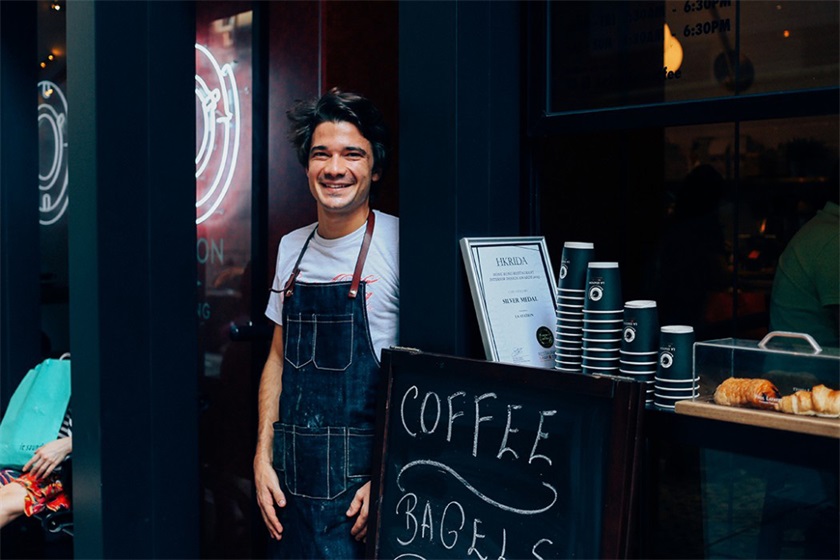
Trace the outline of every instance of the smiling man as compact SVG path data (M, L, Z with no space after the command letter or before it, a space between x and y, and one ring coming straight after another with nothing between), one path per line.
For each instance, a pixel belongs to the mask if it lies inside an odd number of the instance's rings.
M399 306L398 218L370 209L370 187L380 179L386 163L386 131L380 112L365 97L332 89L318 100L296 104L287 114L291 122L290 138L305 169L310 191L316 201L318 222L292 232L280 239L274 282L265 314L276 323L270 352L260 380L258 441L254 464L257 499L265 523L274 543L270 552L277 558L362 558L368 518L377 388L381 350L397 343Z

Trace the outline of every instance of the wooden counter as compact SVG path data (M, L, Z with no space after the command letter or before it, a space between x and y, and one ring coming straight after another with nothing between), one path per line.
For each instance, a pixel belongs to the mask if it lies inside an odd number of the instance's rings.
M812 416L801 416L772 411L718 405L712 401L712 397L708 396L692 401L681 401L676 404L675 412L679 414L721 421L820 436L840 439L840 418L827 418Z

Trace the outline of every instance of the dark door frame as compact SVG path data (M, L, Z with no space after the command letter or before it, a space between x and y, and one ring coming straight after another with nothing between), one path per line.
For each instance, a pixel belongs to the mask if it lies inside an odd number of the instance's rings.
M75 556L80 557L198 557L197 373L195 231L194 3L188 2L82 2L67 4L68 92L72 195L70 207L70 327L73 367Z

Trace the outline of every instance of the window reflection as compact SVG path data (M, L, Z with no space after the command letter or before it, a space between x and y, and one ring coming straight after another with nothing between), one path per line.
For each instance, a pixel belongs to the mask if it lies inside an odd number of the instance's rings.
M67 141L67 119L70 110L66 96L66 18L63 10L55 10L50 2L38 2L38 83L31 85L38 97L39 170L39 199L41 286L41 319L44 356L58 357L69 350L69 304L68 225L67 210L69 206L71 186L68 171L68 158L70 151Z
M838 57L840 41L840 2L790 0L773 2L725 0L666 0L658 1L548 2L547 103L549 113L594 109L811 88L836 86L840 80Z
M766 331L769 321L770 295L779 257L797 231L814 216L837 191L836 169L840 155L838 118L821 117L795 120L784 119L746 123L741 125L742 136L748 140L744 155L742 169L742 194L739 201L737 230L738 242L738 270L739 292L765 304L761 314L756 318L754 309L738 308L739 323L747 327L753 325L753 335L759 335Z
M252 557L250 540L253 442L256 432L251 413L254 406L250 343L231 339L232 325L247 325L251 318L251 245L252 29L252 11L241 12L242 3L226 3L201 3L197 6L195 95L196 99L196 258L198 270L198 301L199 342L202 358L200 428L200 450L202 498L202 522L201 547L203 557Z
M836 188L831 177L840 155L838 122L836 118L817 117L740 123L737 143L734 124L670 128L666 130L664 229L661 238L657 289L664 321L689 322L711 337L732 335L728 332L733 310L737 318L738 337L758 339L767 333L769 322L769 299L778 258L791 238L825 203L831 190Z
M242 284L246 267L250 261L251 173L250 148L251 114L250 86L251 76L251 21L250 12L212 20L205 29L197 29L195 86L196 104L196 213L197 233L196 256L198 264L201 300L197 312L202 328L202 342L205 355L204 376L216 378L220 376L221 357L229 340L227 330L231 322L246 319L250 310L243 306Z

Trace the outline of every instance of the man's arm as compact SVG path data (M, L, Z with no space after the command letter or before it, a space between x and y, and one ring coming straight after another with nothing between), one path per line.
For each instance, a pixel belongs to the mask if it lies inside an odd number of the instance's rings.
M259 412L257 446L254 462L254 470L257 500L264 521L273 539L280 540L283 529L276 513L275 506L284 507L286 503L284 495L280 488L279 481L272 464L273 454L274 422L279 421L279 399L282 388L283 348L282 326L275 326L270 352L262 372L259 388L258 407Z

